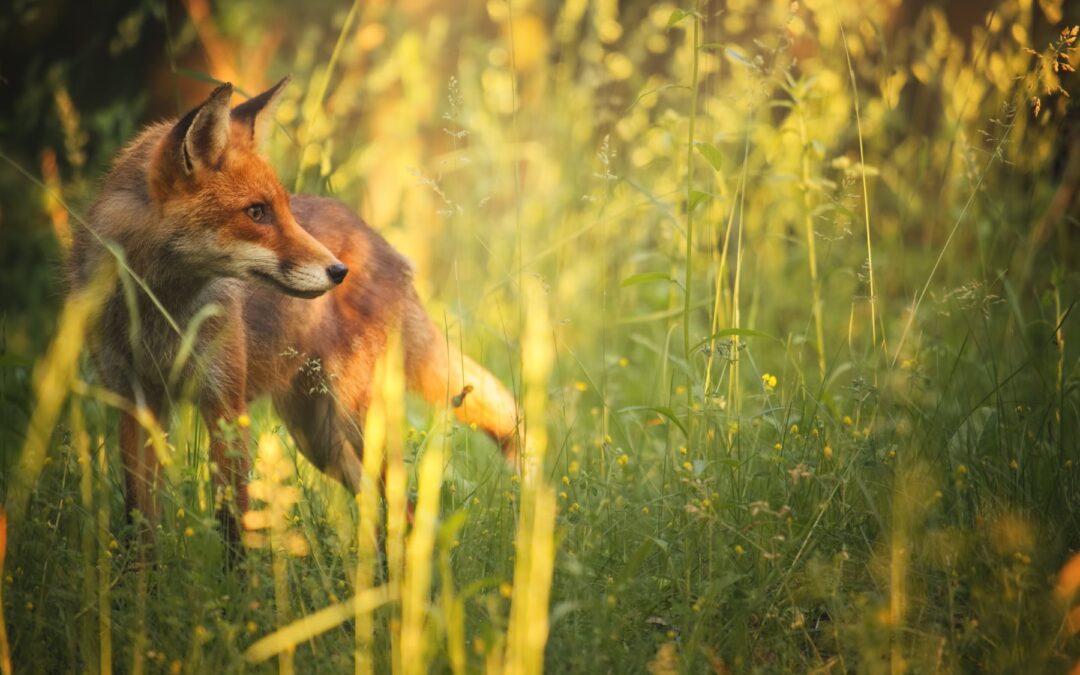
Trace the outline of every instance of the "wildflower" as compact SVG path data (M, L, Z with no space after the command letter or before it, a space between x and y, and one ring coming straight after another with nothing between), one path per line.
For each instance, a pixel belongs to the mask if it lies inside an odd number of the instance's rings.
M693 470L693 466L691 462L687 461L682 464L682 468L686 470L687 471L691 471Z
M179 519L183 519L185 516L185 511L183 507L182 507L177 510L176 514L176 518Z
M687 391L685 386L684 385L680 385L676 387L675 391L676 395L685 395L686 391Z
M237 425L241 428L248 428L251 424L251 420L248 414L245 413L240 415L237 419Z
M805 617L802 612L797 610L795 614L795 617L790 626L791 630L797 630L803 628L805 625Z
M799 428L797 424L792 424L789 430L791 434L796 435L799 433Z
M707 509L711 507L711 500L707 498L702 500L701 504L703 508Z
M575 460L576 461L571 461L568 467L569 474L576 474L579 472L580 468L579 462Z
M682 445L679 449L680 454L684 456L687 455L688 451L686 447Z
M833 450L830 445L825 445L822 451L825 460L831 460L833 454Z
M781 443L777 442L776 444L775 442L773 448L778 451L782 449L782 447Z
M620 368L624 368L628 367L629 363L629 360L625 357L621 357L618 362L618 364Z
M184 532L184 536L189 538L193 537L195 533L193 528L189 526L185 528Z
M513 589L511 584L507 582L502 582L499 586L499 591L500 595L504 598L510 598L512 594Z
M565 501L568 497L568 493L565 491L560 491L559 494L559 498Z
M171 662L169 667L169 671L170 675L179 675L182 671L182 662L177 659Z
M778 380L776 376L769 373L766 373L761 376L762 383L764 388L766 392L770 392L774 391L778 383Z
M574 386L577 391L582 392L587 391L588 387L586 383L582 381L577 381Z
M742 556L745 554L745 550L741 545L737 544L734 547L734 551L737 556Z
M968 470L967 469L966 465L962 464L961 464L956 468L956 473L961 476L966 474Z
M609 606L613 606L617 603L617 599L615 595L611 594L609 594L606 599L607 603Z
M629 459L628 455L624 453L618 457L617 461L620 466L625 466L629 463Z
M1018 471L1019 467L1019 465L1016 459L1012 459L1009 464L1010 468L1014 471Z
M648 506L643 506L640 512L644 515L649 515L650 511Z
M852 426L853 422L852 418L848 415L844 415L842 419L842 423L846 426Z
M569 510L570 513L576 513L580 511L580 504L576 502L575 502L570 505Z

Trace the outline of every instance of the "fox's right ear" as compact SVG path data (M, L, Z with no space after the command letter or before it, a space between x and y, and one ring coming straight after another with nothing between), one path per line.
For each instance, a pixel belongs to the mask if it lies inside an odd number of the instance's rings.
M249 133L249 138L256 146L260 145L266 140L273 117L273 113L281 99L286 86L291 81L291 76L287 75L269 89L251 98L233 109L231 115L234 122L238 122Z
M229 143L230 126L229 121L229 103L233 90L231 83L225 83L216 88L210 95L206 101L179 120L170 133L169 138L170 148L166 151L172 155L171 160L181 165L183 173L190 175L201 168L213 168L219 166Z

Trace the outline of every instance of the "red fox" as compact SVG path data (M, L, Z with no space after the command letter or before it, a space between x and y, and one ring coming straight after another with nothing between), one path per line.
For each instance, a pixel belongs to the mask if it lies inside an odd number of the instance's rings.
M424 310L412 284L410 264L376 232L340 202L327 198L288 194L257 148L269 130L273 109L289 77L270 89L231 109L232 85L220 85L205 101L177 121L148 126L119 154L88 214L90 230L78 233L72 249L69 280L76 289L86 285L100 261L110 254L100 242L113 241L123 252L127 264L158 300L136 289L134 300L119 287L107 301L90 342L95 363L107 386L166 420L170 404L179 394L192 393L211 432L211 454L219 487L231 486L239 513L248 509L247 484L250 463L246 440L227 440L218 421L236 422L254 398L268 394L300 449L315 466L356 493L361 481L362 426L372 393L373 370L392 332L400 332L407 386L431 403L446 405L453 401L458 418L489 433L512 462L517 451L519 412L514 398L492 374L449 346ZM146 445L140 425L129 413L121 413L119 438L126 475L126 506L155 522L158 458ZM197 326L192 359L182 337L188 325ZM207 318L199 311L213 302L223 310ZM235 521L226 514L222 525L235 537ZM179 390L182 382L195 382L193 393Z

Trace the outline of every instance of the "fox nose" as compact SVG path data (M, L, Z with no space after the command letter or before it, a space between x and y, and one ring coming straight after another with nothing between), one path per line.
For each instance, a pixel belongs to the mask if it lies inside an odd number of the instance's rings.
M347 266L339 262L335 263L326 268L326 272L330 280L336 284L340 284L344 279L348 272Z

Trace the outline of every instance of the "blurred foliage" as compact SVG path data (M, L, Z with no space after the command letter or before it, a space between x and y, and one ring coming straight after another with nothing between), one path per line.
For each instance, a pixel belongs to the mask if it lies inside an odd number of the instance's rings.
M251 94L292 73L268 152L284 183L297 191L333 194L363 215L415 263L421 296L450 335L509 382L518 382L527 277L542 281L556 359L547 404L550 473L560 505L547 667L556 672L844 671L885 672L1062 670L1080 657L1080 645L1053 588L1056 573L1080 546L1080 375L1076 343L1080 204L1080 113L1074 103L1080 54L1069 38L1080 8L1060 0L943 3L845 0L619 3L614 0L405 2L36 2L18 0L0 19L0 178L0 294L2 305L0 456L10 468L32 406L28 363L45 352L63 293L57 262L108 161L144 122L185 111L221 80ZM205 502L205 447L196 440L175 449L191 461L167 494L166 518L148 618L150 669L235 670L241 651L276 623L266 558L252 552L248 576L223 574L217 534ZM82 668L90 657L69 618L100 611L79 595L79 576L57 572L94 564L79 550L84 514L70 478L80 467L67 422L56 435L17 559L8 564L4 607L17 663L42 672ZM469 667L479 670L506 639L518 484L492 464L490 448L457 429L443 488L444 548L465 609ZM303 615L348 595L356 555L353 505L301 462L297 526L311 544L311 555L288 563L292 615ZM134 662L123 637L140 630L132 607L142 591L128 573L116 466L95 473L113 527L98 533L116 579L113 611L118 663ZM352 634L340 629L301 647L295 658L315 670L351 667ZM111 412L80 395L95 448L111 446ZM688 219L694 228L688 354L681 349ZM430 443L423 413L413 411L410 449ZM279 429L264 405L252 414L259 431ZM429 630L434 644L450 633L437 611ZM446 645L431 650L435 670L451 668ZM387 636L376 632L376 651L386 666Z

